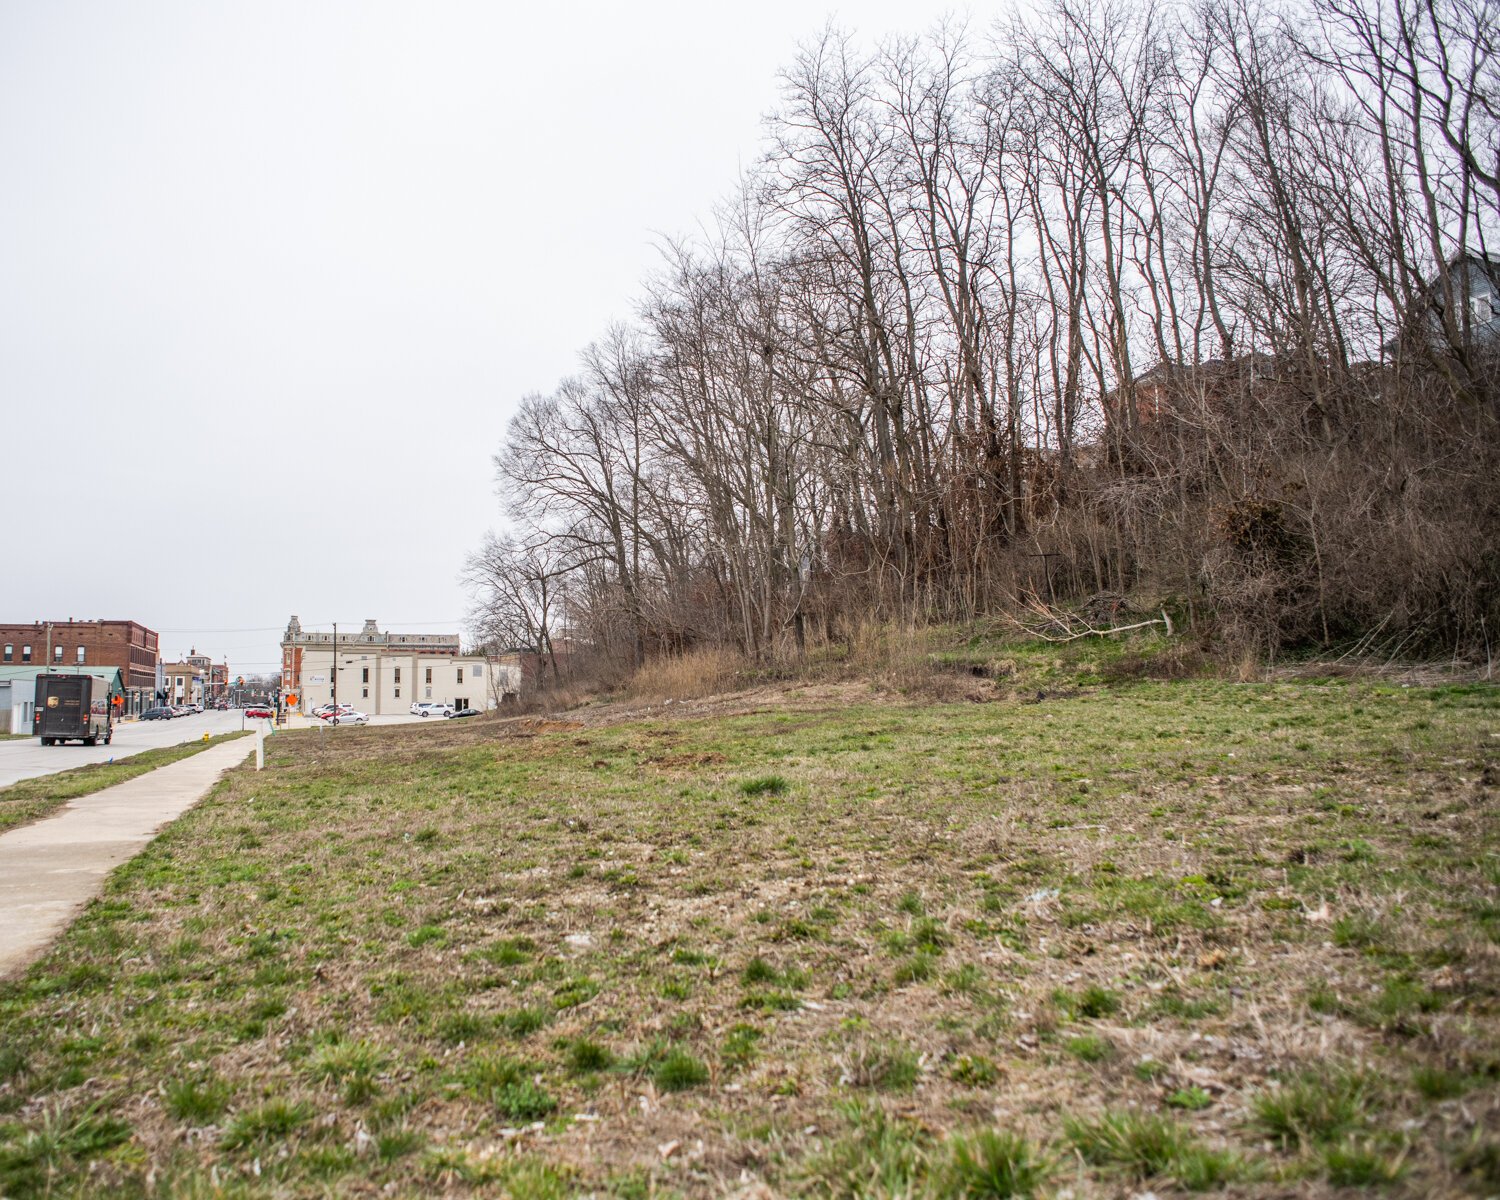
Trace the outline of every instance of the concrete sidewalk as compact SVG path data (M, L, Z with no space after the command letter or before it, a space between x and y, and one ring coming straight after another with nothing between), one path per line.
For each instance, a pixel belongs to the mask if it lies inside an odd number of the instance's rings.
M223 773L254 754L254 737L227 742L95 793L74 799L59 814L0 835L0 979L18 973L43 953L73 919L88 900L100 893L106 873L135 855L167 824L202 798Z

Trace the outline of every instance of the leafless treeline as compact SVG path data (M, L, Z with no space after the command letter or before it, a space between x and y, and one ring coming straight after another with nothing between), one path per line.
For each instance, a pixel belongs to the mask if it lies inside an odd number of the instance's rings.
M1419 643L1482 643L1497 614L1495 333L1464 264L1484 262L1500 223L1500 81L1493 0L1320 0L1291 19L1238 0L1169 7L1139 0L1051 0L1042 12L982 31L949 28L871 49L834 31L804 49L786 75L765 161L722 212L708 244L676 245L636 318L585 350L579 375L523 403L495 460L516 534L490 540L469 562L484 637L548 649L563 628L618 662L709 641L765 658L844 634L855 619L965 620L1021 600L1144 590L1185 607L1196 623L1261 647L1380 631Z

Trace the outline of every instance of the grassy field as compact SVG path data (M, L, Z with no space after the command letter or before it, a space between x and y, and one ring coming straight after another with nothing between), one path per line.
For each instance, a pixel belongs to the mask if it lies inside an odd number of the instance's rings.
M560 719L280 735L269 746L266 772L238 771L124 869L49 956L0 992L0 1195L515 1196L1107 1196L1211 1190L1235 1196L1492 1194L1500 1189L1500 828L1495 821L1500 695L1485 686L1405 687L1364 682L1088 684L1061 672L1057 684L986 703L918 703L852 683Z
M50 815L72 799L96 792L197 753L219 742L247 735L236 732L213 738L208 742L198 741L154 749L106 763L93 764L20 781L0 789L0 833Z

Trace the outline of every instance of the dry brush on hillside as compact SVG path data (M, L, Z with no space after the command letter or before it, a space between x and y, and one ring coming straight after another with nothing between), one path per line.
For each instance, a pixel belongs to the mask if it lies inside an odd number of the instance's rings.
M770 661L848 638L859 621L965 621L1034 599L1056 604L1106 591L1168 603L1196 633L1252 653L1373 637L1389 648L1487 653L1497 623L1497 350L1500 271L1488 250L1500 229L1495 6L1470 0L1382 5L1318 0L1311 14L1216 1L1183 9L1127 0L1052 0L1031 16L868 46L832 29L805 47L785 73L764 159L706 239L672 247L638 314L584 351L580 374L523 403L495 457L513 534L491 540L470 562L483 637L553 653L562 630L573 650L628 667L657 652L711 645Z

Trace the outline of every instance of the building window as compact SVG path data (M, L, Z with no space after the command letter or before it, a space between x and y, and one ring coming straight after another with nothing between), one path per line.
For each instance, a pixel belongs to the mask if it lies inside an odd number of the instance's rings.
M362 683L368 684L369 680L369 668L362 668Z
M79 664L85 664L86 647L82 646L78 646L76 650L76 662Z
M432 690L431 687L425 687L425 698L430 699L432 694Z
M13 644L5 644L3 655L4 662L11 662L13 659L13 654L14 648Z
M477 679L481 677L483 672L483 668L482 664L474 664L472 668L472 674L473 678Z
M362 690L362 698L367 699L369 694L368 688L364 687Z
M64 651L63 646L59 645L53 648L54 651L53 656L55 663L62 663Z
M400 688L396 687L394 690L394 698L399 699L400 697Z
M22 652L22 662L30 662L32 659L32 647L29 645L23 645Z
M456 681L460 686L463 682L463 667L457 667L457 677Z
M393 680L394 684L399 685L401 681L401 668L397 667L393 669L394 673Z
M184 684L184 677L179 675L175 677L175 686L180 689Z
M431 684L432 680L432 668L429 667L425 669L425 684Z

